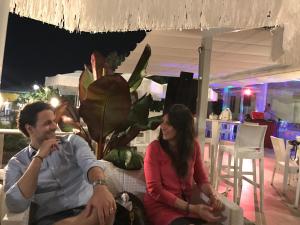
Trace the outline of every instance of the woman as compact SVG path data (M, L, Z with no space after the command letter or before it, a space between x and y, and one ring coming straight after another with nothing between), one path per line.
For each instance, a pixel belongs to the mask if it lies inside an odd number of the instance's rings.
M216 212L221 210L222 206L221 202L216 198L210 185L201 160L199 144L195 140L193 117L190 110L183 105L177 104L171 107L168 113L164 115L158 140L153 141L147 148L144 163L144 167L147 190L144 199L144 203L148 218L153 225L170 225L201 224L205 221L212 222L220 221L221 217L215 215ZM194 179L200 189L210 198L210 205L200 204L190 204L192 187Z

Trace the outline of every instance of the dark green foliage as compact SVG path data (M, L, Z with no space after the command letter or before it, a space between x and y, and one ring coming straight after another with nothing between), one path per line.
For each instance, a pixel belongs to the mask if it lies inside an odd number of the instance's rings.
M37 101L41 101L48 102L52 97L56 97L59 98L59 93L58 89L56 89L49 87L41 87L37 90L33 91L24 93L19 95L19 96L15 102L15 104L19 104L24 105L24 104L33 102Z
M128 82L130 88L130 92L132 92L136 90L140 85L143 79L146 75L146 68L148 64L149 59L151 55L151 49L149 45L147 44L145 47L141 57L140 58Z
M104 156L104 159L111 162L116 166L120 168L130 170L134 170L141 169L143 165L143 157L137 153L134 147L120 147L117 149L112 149L109 153Z
M4 137L4 150L10 152L17 152L21 150L27 146L28 144L28 140L24 135L20 134L6 134Z
M112 69L114 71L118 68L119 64L120 66L121 64L125 59L125 55L119 54L115 51L113 52L111 52L106 58L106 60L109 65Z
M113 53L107 60L100 53L92 55L91 60L93 71L90 71L87 65L81 75L79 81L79 93L80 105L79 114L83 119L88 128L87 135L82 133L83 129L81 129L80 135L85 137L88 142L90 137L98 144L97 158L101 159L104 155L104 159L109 160L119 167L129 169L136 169L142 167L142 157L130 149L129 144L141 131L150 129L155 130L161 122L161 116L148 118L151 105L153 105L153 100L150 94L146 95L139 99L134 94L136 90L140 85L146 74L145 72L151 53L151 47L147 45L132 74L128 82L118 74L109 73L114 69L112 64L115 59ZM67 113L67 107L58 107L61 112L57 114L59 118L65 116L69 117L68 121L78 121L73 115ZM135 101L131 101L131 94L135 97ZM117 66L120 62L115 62Z
M158 76L155 75L151 76L147 76L147 79L149 79L156 82L160 84L167 84L168 82L169 77L168 79L168 77Z
M107 75L95 81L89 85L86 99L81 102L80 110L80 114L86 124L87 124L91 137L97 142L111 133L126 119L130 109L131 104L130 97L129 88L126 80L119 75Z
M20 134L5 134L4 137L4 146L3 148L5 152L17 152L19 151L28 145L28 140L24 135ZM10 123L9 125L8 123L7 125L0 122L0 128L3 129L8 129L17 128L15 127L11 127Z

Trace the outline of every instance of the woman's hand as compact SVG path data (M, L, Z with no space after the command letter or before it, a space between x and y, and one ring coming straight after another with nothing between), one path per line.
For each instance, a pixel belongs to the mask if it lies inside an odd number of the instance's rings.
M221 201L220 201L216 195L211 195L210 198L210 205L213 209L214 212L220 212L224 210L225 208L225 207Z
M214 215L214 211L213 207L203 204L191 204L189 210L190 208L190 212L196 215L200 218L208 222L218 222L222 220L222 218L223 217Z

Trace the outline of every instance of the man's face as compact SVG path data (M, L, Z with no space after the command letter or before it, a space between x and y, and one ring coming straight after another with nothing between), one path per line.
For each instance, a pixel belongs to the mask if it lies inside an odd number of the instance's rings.
M28 130L31 139L37 141L38 143L42 143L45 140L55 138L55 130L57 129L57 125L55 121L55 115L53 111L51 110L43 110L37 114L37 120L35 126L31 126L29 125L27 130Z

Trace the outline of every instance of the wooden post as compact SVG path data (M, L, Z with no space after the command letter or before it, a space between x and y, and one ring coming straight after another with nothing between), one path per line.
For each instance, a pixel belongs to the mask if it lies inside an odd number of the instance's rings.
M4 144L4 135L6 134L1 133L0 136L0 169L2 169L3 162L3 158Z
M208 102L208 94L209 82L210 66L212 46L212 37L210 36L202 39L202 45L199 49L199 71L198 80L199 78L198 86L197 109L197 121L197 132L201 149L202 159L204 156L205 134L206 122ZM201 83L200 81L201 78Z
M5 44L7 27L9 11L10 0L1 0L0 3L0 82L1 84L2 74L3 64L4 54Z

